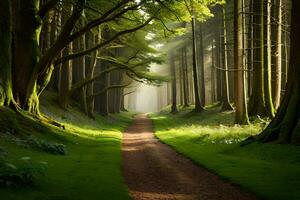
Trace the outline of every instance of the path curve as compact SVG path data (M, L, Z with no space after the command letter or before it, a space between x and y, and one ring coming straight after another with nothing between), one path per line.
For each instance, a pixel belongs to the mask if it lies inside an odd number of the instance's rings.
M194 200L198 199L205 200L250 200L255 199L255 197L240 190L236 187L220 179L220 178L204 169L195 165L189 160L180 155L154 137L152 122L146 115L139 115L135 117L132 125L127 128L123 135L122 155L123 161L123 175L131 196L135 200L189 200Z

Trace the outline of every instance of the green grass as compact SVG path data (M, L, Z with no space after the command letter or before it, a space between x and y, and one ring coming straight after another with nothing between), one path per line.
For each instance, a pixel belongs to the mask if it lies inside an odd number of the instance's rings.
M108 117L108 118L97 115L96 120L88 119L76 109L71 109L67 112L57 108L54 102L54 94L48 94L44 99L41 111L64 124L66 130L59 129L52 126L43 125L27 120L16 120L23 131L27 133L29 132L37 138L58 143L62 143L67 147L68 154L64 156L60 155L53 155L32 149L25 148L17 146L15 142L4 139L0 139L0 146L4 148L8 153L8 161L15 163L21 162L19 158L26 157L30 157L33 161L38 162L42 161L47 163L46 171L44 175L39 175L38 179L34 186L12 189L4 188L0 189L0 200L14 200L23 199L30 200L34 199L53 200L82 200L105 199L109 200L118 199L129 199L127 188L123 180L121 172L121 150L120 152L122 132L132 120L132 113L123 113Z
M232 112L226 112L220 113L218 107L212 107L200 114L196 114L190 113L191 109L181 110L179 114L173 115L169 114L167 110L157 113L149 114L153 120L157 137L165 143L171 146L177 151L188 157L197 164L202 166L235 184L239 185L242 189L250 191L254 193L259 197L266 199L273 199L280 200L286 199L290 200L295 199L300 199L300 146L272 144L260 144L256 143L240 147L239 142L252 135L258 134L265 124L257 122L247 126L240 126L232 124L234 116Z

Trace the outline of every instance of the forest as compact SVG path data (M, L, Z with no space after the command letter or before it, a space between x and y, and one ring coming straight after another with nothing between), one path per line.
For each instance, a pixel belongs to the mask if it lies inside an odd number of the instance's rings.
M300 0L70 0L0 0L0 200L91 200L95 199L112 200L170 200L252 200L256 199L289 200L300 200Z

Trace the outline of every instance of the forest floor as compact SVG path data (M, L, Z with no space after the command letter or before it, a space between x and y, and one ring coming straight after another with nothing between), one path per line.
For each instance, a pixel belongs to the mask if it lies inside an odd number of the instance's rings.
M75 108L68 109L68 111L60 109L55 102L57 98L55 94L47 93L42 99L41 111L65 126L65 130L25 120L17 116L12 112L0 110L0 150L6 151L5 161L8 165L19 169L25 162L30 164L30 171L33 171L35 178L34 185L23 185L16 187L0 187L0 200L94 200L98 199L109 200L123 200L130 199L128 192L121 173L121 149L122 131L131 123L133 113L122 113L107 117L96 115L96 120L87 118L82 112ZM15 119L13 126L19 126L21 130L21 135L29 134L41 142L45 144L43 148L24 148L22 145L18 144L20 140L9 134L3 133L3 123L6 127L10 121L6 121L8 117ZM55 143L64 144L67 151L67 155L55 155L44 151L47 146ZM37 167L40 162L46 163L46 167L42 174L36 173ZM4 172L0 166L0 175Z
M226 200L240 199L238 200L255 199L255 196L240 190L238 187L232 185L205 169L194 164L189 160L176 152L166 145L160 142L154 136L152 122L146 115L138 115L134 120L133 124L128 128L123 135L123 145L122 149L123 165L123 174L128 187L130 195L136 200L172 199L187 199L194 200L198 199L217 200L221 199Z
M220 112L220 107L215 105L206 108L206 110L200 113L195 113L191 112L194 107L184 108L180 108L180 112L174 115L170 113L170 107L158 113L151 113L150 116L154 124L155 135L158 139L189 159L196 164L203 167L217 175L221 178L239 186L245 190L250 192L256 194L258 198L266 199L287 200L296 200L300 199L300 147L292 145L254 143L241 147L240 142L252 135L257 135L267 125L267 121L252 119L251 125L244 126L234 125L234 112Z

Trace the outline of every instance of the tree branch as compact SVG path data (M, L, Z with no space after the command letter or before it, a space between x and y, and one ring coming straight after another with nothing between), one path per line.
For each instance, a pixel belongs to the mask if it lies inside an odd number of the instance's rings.
M88 98L88 99L92 98L96 96L98 96L104 93L109 90L114 89L120 88L124 88L130 85L132 83L127 83L129 84L118 85L114 85L108 86L101 90L95 93L94 93L86 98Z
M144 27L150 23L154 18L154 16L150 18L149 18L146 22L136 27L129 29L121 31L115 34L114 36L107 40L102 42L99 44L89 49L66 56L60 58L56 60L55 60L54 64L56 65L67 61L75 58L83 56L92 52L98 49L99 49L113 41L121 36L129 33L134 32Z
M124 0L126 1L122 1L114 7L102 15L101 16L101 17L94 20L85 25L82 29L74 33L70 36L70 40L72 41L77 38L79 37L89 30L106 22L108 22L120 17L127 12L131 10L133 10L139 7L144 1L141 1L140 3L130 7L124 9L118 13L110 17L108 16L110 15L116 11L121 8L131 0Z
M136 92L136 89L135 89L132 91L128 92L122 95L125 96L126 96L135 92Z
M113 58L109 57L96 57L103 60L105 60L117 66L113 67L112 67L102 71L96 74L91 78L87 78L80 81L74 84L68 93L69 96L73 94L73 92L77 90L94 81L102 76L104 76L103 75L115 70L126 69L124 70L129 71L134 74L138 75L138 73L133 69L137 67L137 66L141 66L147 64L152 61L146 61L134 64L135 65L129 66L126 64L119 62Z

